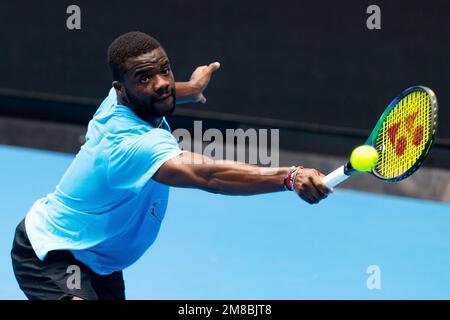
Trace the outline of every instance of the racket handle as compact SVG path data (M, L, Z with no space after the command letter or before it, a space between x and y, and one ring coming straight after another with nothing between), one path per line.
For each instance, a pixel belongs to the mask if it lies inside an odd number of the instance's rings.
M341 166L323 178L323 182L325 183L328 188L332 188L344 181L350 176L345 173L345 166Z

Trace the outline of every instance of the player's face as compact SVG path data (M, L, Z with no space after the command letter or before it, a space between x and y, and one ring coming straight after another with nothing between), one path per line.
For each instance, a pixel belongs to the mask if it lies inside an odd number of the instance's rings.
M127 60L125 64L126 73L124 75L122 84L123 86L122 99L132 107L138 115L145 117L145 116L160 117L171 114L175 108L175 82L168 58L164 50L161 47L137 57L132 57Z

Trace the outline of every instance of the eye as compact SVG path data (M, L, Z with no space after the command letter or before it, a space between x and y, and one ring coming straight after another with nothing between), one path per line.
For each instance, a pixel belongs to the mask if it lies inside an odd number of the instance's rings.
M164 66L166 67L163 67L161 71L163 75L168 75L170 72L170 67L168 66Z
M145 75L141 77L139 81L144 84L149 82L150 81L150 77L146 75Z

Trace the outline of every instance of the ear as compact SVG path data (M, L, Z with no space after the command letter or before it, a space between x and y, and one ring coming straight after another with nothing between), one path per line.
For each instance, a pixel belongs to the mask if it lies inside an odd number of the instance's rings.
M125 97L125 88L122 83L121 83L118 81L113 81L112 84L116 91L117 95L119 98L124 99Z

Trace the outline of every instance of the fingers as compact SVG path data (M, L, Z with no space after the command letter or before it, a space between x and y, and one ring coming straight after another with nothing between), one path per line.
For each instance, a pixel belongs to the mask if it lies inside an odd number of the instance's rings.
M220 68L220 63L218 62L213 62L212 64L199 66L195 69L190 78L190 81L194 83L199 87L200 87L202 92L205 89L209 82L212 76L213 72Z
M306 202L311 204L315 204L326 198L333 190L328 188L322 181L323 174L321 174L318 170L314 169L301 169L297 174L295 182L295 189L299 196Z
M201 93L198 101L203 104L206 103L207 100L206 97L202 94Z
M312 179L314 179L314 185L322 194L327 195L333 192L333 190L327 187L325 183L323 181L322 177L316 176Z
M220 63L218 62L214 62L210 64L209 63L208 68L210 68L211 72L218 70L220 67Z
M310 189L306 189L303 193L298 195L305 201L310 204L317 204L323 197L322 197L314 191Z
M328 188L325 183L324 184L322 179L326 176L324 174L318 171L320 175L321 179L321 182L323 183L320 183L322 191L325 187L327 194L332 193L334 193L334 189L332 188Z

